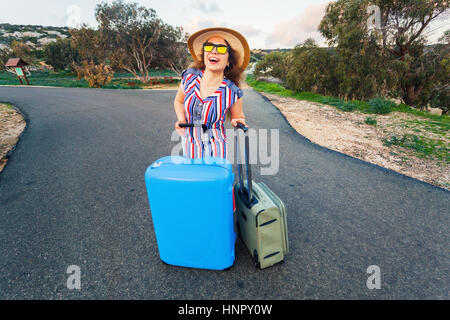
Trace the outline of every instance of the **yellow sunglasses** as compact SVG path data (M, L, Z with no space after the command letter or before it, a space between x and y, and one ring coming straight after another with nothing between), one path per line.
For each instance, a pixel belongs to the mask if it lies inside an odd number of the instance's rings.
M227 45L210 43L211 42L205 42L203 45L204 51L207 52L211 52L215 47L218 53L223 55L226 54L229 48Z

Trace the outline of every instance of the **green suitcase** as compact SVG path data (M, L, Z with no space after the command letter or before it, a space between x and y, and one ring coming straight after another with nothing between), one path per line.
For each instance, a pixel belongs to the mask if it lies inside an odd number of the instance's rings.
M245 158L247 181L242 182L242 164L239 163L238 140L237 134L235 138L236 152L238 160L238 170L239 182L234 185L234 193L236 209L236 225L238 233L242 240L246 245L253 257L256 267L263 269L284 261L285 256L289 252L289 248L285 207L282 201L262 182L257 183L251 180L251 168L249 162L249 139L246 127L240 126L245 132Z

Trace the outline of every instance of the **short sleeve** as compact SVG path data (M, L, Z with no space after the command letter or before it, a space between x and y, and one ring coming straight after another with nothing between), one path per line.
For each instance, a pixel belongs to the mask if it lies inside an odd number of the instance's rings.
M186 87L190 80L191 80L192 76L198 73L198 70L194 68L188 68L183 71L181 75L181 83L185 92L186 92Z
M238 87L235 83L230 81L230 85L229 85L231 90L236 94L238 99L240 99L243 95L243 90Z

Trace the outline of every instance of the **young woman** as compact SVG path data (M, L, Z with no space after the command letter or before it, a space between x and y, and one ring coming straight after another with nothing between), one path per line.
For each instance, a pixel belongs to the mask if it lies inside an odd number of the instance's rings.
M174 102L175 111L178 120L175 124L175 128L182 138L184 156L190 158L200 158L209 156L226 158L226 138L224 126L226 115L230 118L232 126L237 126L237 121L245 125L245 117L243 110L242 97L243 93L239 86L241 77L250 59L250 51L247 41L241 34L234 30L226 28L208 28L198 31L189 37L187 44L194 61L182 74L182 80ZM180 128L179 123L200 123L206 125L208 130L204 133L202 127L186 128Z

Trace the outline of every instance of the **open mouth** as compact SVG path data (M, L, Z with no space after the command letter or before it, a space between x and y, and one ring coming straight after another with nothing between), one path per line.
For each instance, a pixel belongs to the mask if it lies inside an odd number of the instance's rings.
M220 60L219 59L214 57L211 57L208 59L211 64L215 64L219 63Z

